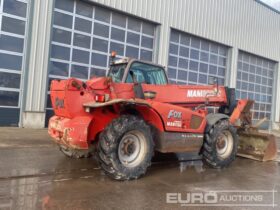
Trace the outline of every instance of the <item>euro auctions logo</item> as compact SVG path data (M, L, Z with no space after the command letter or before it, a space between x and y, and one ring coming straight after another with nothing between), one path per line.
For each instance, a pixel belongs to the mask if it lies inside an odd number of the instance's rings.
M204 193L200 192L195 192L197 193L188 193L184 194L180 193L167 193L166 202L169 203L178 203L182 205L191 204L214 204L218 203L218 197L217 193L213 192Z
M275 193L278 192L273 190L269 191L229 191L231 190L226 191L220 191L198 192L174 193L166 193L166 203L171 204L177 204L183 206L233 206L231 207L237 206L241 206L245 207L252 206L272 207L276 207L277 205L275 201Z

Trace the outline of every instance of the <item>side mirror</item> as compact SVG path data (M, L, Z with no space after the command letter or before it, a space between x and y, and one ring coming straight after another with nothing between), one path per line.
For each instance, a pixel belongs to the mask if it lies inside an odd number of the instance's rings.
M218 78L217 77L209 76L208 81L209 86L210 85L214 85L217 84L218 86Z

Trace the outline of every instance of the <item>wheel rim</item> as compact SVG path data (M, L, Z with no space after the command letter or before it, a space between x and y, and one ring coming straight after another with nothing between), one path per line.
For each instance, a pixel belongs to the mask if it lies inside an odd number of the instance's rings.
M216 148L218 156L222 159L226 159L227 158L231 155L233 148L233 138L232 134L228 131L223 131L218 137L216 143Z
M125 134L122 138L119 144L118 151L119 161L127 167L134 167L141 163L144 158L146 149L145 137L140 131L134 130Z

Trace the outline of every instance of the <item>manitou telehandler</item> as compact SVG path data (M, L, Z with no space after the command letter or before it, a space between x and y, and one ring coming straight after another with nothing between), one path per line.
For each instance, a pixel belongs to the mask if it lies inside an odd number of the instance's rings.
M207 164L214 168L222 168L227 166L234 160L237 153L246 157L262 160L273 160L277 154L274 136L261 133L251 125L251 115L250 111L253 101L247 99L235 100L235 89L219 86L213 77L209 85L185 85L169 84L164 67L149 62L128 58L115 60L113 54L110 68L106 77L94 77L86 82L73 78L65 80L53 80L50 87L51 99L55 115L49 121L48 132L59 146L61 151L68 156L78 158L87 157L93 152L97 155L101 168L111 177L118 180L125 180L136 179L145 174L147 169L151 165L151 161L154 151L165 153L177 153L194 152L200 155ZM217 111L209 114L209 107L215 107Z

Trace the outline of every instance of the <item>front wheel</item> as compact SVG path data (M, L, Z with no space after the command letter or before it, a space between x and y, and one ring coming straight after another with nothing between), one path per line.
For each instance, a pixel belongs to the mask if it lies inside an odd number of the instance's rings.
M136 179L145 174L147 169L151 165L151 161L153 153L153 142L150 127L146 124L144 120L135 116L128 115L124 115L112 121L102 133L101 133L99 141L98 152L99 162L101 167L105 172L108 175L112 178L118 180L125 180Z
M221 120L212 126L207 128L207 132L206 132L203 146L202 151L203 158L207 165L214 168L222 168L226 167L232 163L236 156L238 147L238 137L236 129L230 124L228 120Z

